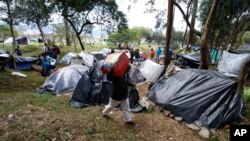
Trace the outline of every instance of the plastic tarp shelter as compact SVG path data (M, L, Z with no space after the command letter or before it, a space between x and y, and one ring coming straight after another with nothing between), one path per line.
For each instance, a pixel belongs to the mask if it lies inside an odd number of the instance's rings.
M182 60L181 64L181 67L197 68L199 67L200 59L200 53L199 51L192 54L188 55L182 55L181 62Z
M77 57L77 53L73 53L71 52L66 54L62 57L62 58L60 62L63 64L70 65L71 63L72 58Z
M36 62L38 59L39 58L33 57L17 56L13 56L13 60L9 62L6 66L7 68L14 69L14 62L12 61L15 61L16 67L16 69L23 70L27 70L31 68L32 64Z
M197 52L187 55L182 55L181 60L182 58L181 67L195 68L198 68L200 63L200 51L197 51ZM209 57L210 55L211 62L212 64L216 64L218 61L220 57L221 56L220 51L219 51L216 49L212 49L210 52Z
M78 82L82 76L83 75L87 73L88 73L89 68L85 66L81 65L71 65L60 69L50 75L46 81L44 83L41 88L46 91L48 92L52 92L53 94L60 95L63 93L69 92L73 92Z
M107 55L104 54L100 52L91 52L91 53L95 58L96 62L97 61L105 59Z
M75 64L81 64L81 63L86 66L91 67L94 63L94 56L91 54L84 51L83 51L79 53L68 53L62 57L61 62L62 63L68 65L70 65L73 61L73 59L78 59L78 58L82 59L78 61L79 60L74 60L75 62L73 63L78 62ZM79 62L80 61L82 62Z
M237 121L241 119L241 113L243 105L242 96L241 94L236 94L237 82L229 78L218 72L205 70L188 69L184 69L180 71L171 75L167 79L164 75L160 80L158 80L155 84L150 90L148 96L150 100L163 107L164 109L169 110L176 115L182 117L185 122L190 123L194 123L200 127L217 128L225 124L232 122Z
M79 108L87 107L87 106L99 104L108 104L110 96L112 92L112 82L107 80L107 77L105 73L104 75L100 69L104 62L104 60L99 60L101 61L96 62L92 68L91 66L89 73L85 73L81 78L79 81L69 102L72 107ZM136 112L142 111L142 107L138 104L139 98L138 92L137 91L134 87L130 87L129 90L129 95L130 105L131 111Z

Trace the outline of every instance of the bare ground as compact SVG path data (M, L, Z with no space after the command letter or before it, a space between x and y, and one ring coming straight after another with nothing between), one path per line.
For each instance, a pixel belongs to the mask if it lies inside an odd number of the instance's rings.
M59 97L48 95L39 95L34 93L35 88L39 87L43 82L45 78L35 78L40 73L32 72L28 72L28 79L11 76L6 72L0 72L0 79L6 81L0 81L0 136L1 140L146 140L150 141L154 140L161 141L200 141L207 140L200 137L197 131L190 129L182 122L178 122L164 114L161 109L155 106L153 110L149 112L135 113L132 114L132 118L136 122L136 126L131 127L124 124L122 111L117 110L113 111L111 118L107 119L101 116L101 112L104 106L93 106L81 109L75 109L70 107L68 103L70 96L63 96ZM218 141L229 141L229 128L222 128L214 131L209 140ZM146 96L148 89L148 84L138 85L137 87L140 97ZM249 119L244 122L249 124Z

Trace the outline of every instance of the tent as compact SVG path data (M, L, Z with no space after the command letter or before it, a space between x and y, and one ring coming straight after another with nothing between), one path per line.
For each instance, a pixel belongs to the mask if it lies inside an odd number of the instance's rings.
M91 67L93 65L94 61L94 59L95 59L93 55L88 53L84 51L83 51L79 53L68 53L62 57L61 62L62 63L68 65L70 65L72 62L72 60L75 62L73 63L78 62L77 64L82 64L86 66ZM74 58L75 60L73 60Z
M82 75L88 73L89 68L85 66L81 65L73 65L69 66L62 68L51 74L41 87L38 90L39 93L50 92L54 93L52 94L60 95L63 93L69 92L73 92L76 86Z
M243 93L243 86L245 78L246 73L249 68L250 60L250 54L234 54L224 51L219 61L217 68L218 71L190 69L184 69L176 73L173 73L167 76L168 77L163 76L158 80L150 90L148 96L150 100L154 102L178 116L181 116L185 122L190 123L194 123L201 127L218 128L225 124L235 122L243 118L241 114L243 105L243 101L242 97Z
M31 68L32 64L33 64L39 59L35 57L16 56L13 56L13 60L12 58L10 61L6 66L7 68L14 69L14 62L16 65L16 69L21 70L27 70Z
M243 105L242 98L240 94L236 94L237 82L229 78L218 72L213 72L205 70L185 69L173 74L166 79L164 75L150 90L148 96L150 100L163 107L164 109L169 110L177 116L182 117L185 122L190 123L194 123L201 127L217 128L227 123L237 121L241 119L241 113Z
M18 37L20 38L16 38L16 44L28 44L29 42L27 38L28 37ZM9 38L5 40L4 43L5 44L12 44L13 42L13 38Z
M198 51L191 54L187 55L182 55L180 61L181 59L181 67L184 68L198 68L200 63L200 51ZM219 51L220 50L214 49L211 50L209 55L211 60L211 64L215 64L219 62L218 61L221 55Z
M112 91L112 82L108 81L106 76L107 75L102 73L100 69L104 61L105 60L101 60L97 62L96 62L92 68L90 68L90 72L83 75L82 76L78 83L72 96L70 101L69 102L72 107L79 108L86 107L90 105L103 104L108 104L110 95ZM130 87L129 90L129 95L130 105L131 111L136 112L142 111L142 107L138 104L139 98L138 92L137 91L134 87Z

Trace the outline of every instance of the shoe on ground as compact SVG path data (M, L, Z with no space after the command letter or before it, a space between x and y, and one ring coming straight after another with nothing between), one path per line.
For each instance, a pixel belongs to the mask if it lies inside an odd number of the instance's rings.
M106 115L102 114L102 116L108 119L109 117L110 119L109 115Z
M125 123L128 125L135 125L135 123L133 121L129 121Z

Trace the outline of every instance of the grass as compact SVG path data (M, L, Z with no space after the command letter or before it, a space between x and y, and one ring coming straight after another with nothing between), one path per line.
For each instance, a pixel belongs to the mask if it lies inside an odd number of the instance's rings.
M31 70L27 71L21 71L29 77L24 78L13 76L7 71L0 71L0 140L36 140L40 141L49 140L106 140L110 141L117 140L127 141L152 140L169 140L171 139L180 141L193 140L202 141L203 139L198 134L198 132L187 128L183 123L179 123L172 119L167 117L155 107L150 112L134 113L132 114L132 118L136 123L136 127L131 127L124 124L122 111L117 110L113 111L110 119L103 118L101 114L104 107L98 105L80 109L72 108L69 104L70 96L56 96L39 94L35 93L36 88L42 85L45 80L38 72ZM35 45L28 46L20 46L25 55L38 55L40 52L40 47ZM224 141L228 140L228 131L221 129L218 134L215 134L216 139L210 139ZM147 86L141 85L143 86L136 86L141 97L146 95L147 91ZM61 56L69 51L74 51L74 47L61 47L62 54ZM86 51L97 51L104 47L100 46L93 47L87 46ZM149 49L147 45L141 45L142 50L146 50ZM9 118L7 117L13 114L14 118ZM10 46L5 48L11 49ZM81 51L79 47L77 51ZM57 67L64 67L60 65Z
M244 93L243 98L245 103L248 102L250 102L250 87L245 87L244 89Z

